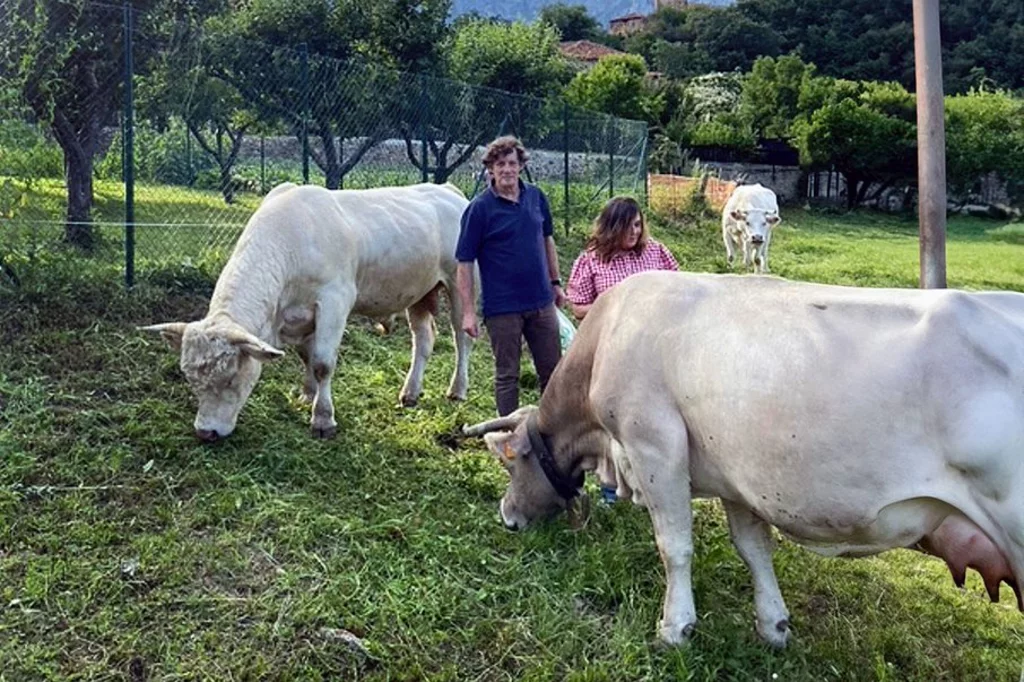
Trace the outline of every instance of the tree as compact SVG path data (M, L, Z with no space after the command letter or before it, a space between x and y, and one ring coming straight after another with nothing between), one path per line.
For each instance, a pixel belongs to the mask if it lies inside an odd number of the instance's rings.
M909 4L904 0L739 0L736 10L754 21L771 26L779 37L781 52L797 51L806 62L815 63L821 74L851 80L898 81L908 88L914 87L913 31ZM1014 89L1024 87L1024 7L1019 0L940 0L944 85L947 93L963 92L987 79L1002 87Z
M649 51L652 56L652 62L657 70L672 79L684 80L713 71L712 60L707 52L687 42L669 42L658 38L652 45Z
M773 139L784 139L790 137L790 128L800 112L807 109L800 101L801 93L805 91L809 79L814 77L815 65L805 63L798 55L788 55L776 58L762 57L755 62L750 73L744 81L739 106L745 118L750 121L751 128L758 137Z
M136 91L137 110L140 118L144 117L162 129L170 126L170 118L179 118L184 123L187 133L215 162L219 173L218 185L226 203L234 202L234 183L231 176L246 132L258 123L257 114L250 109L235 87L214 75L202 56L208 52L196 22L190 18L181 21L170 43L178 48L165 51L155 58L150 73L140 78Z
M395 113L410 163L424 174L429 174L435 183L445 183L455 170L466 162L481 143L498 133L508 112L508 99L503 93L489 89L421 75L416 80L416 94L405 99ZM416 145L418 141L426 144L426 157L422 146Z
M456 80L512 92L542 97L555 93L570 76L569 68L559 51L559 35L551 25L539 22L530 25L519 22L504 24L484 20L465 24L453 36L449 46L449 76Z
M984 175L994 172L1014 185L1024 182L1024 101L1001 91L973 90L966 94L947 97L945 103L947 115L946 137L947 145L947 176L951 188L962 196L970 192Z
M660 10L650 18L644 31L626 39L625 43L627 51L642 55L659 70L675 78L684 78L713 71L747 70L758 57L765 55L772 56L780 53L780 37L770 26L740 13L735 7L712 7L696 4L682 8L668 7Z
M47 125L63 151L67 192L65 241L84 249L93 248L95 237L92 227L93 181L93 163L100 149L102 128L115 122L123 78L123 16L120 8L59 0L9 0L0 24L0 57L3 61L2 72L13 82L37 119ZM155 46L143 43L136 54L139 64L144 63L143 52ZM133 7L146 10L150 3L134 2Z
M311 157L324 174L327 188L339 188L344 177L393 127L392 112L399 103L410 96L409 86L393 68L440 69L440 47L447 32L443 22L451 0L373 0L251 0L241 11L207 22L211 73L235 87L265 122L281 121L301 140L305 132L317 141L309 146ZM346 146L346 139L356 141Z
M558 3L544 6L539 15L538 20L551 25L556 28L563 41L592 40L599 37L603 32L599 23L589 14L586 5Z
M913 182L916 175L916 127L913 122L914 97L897 84L860 83L853 84L830 80L816 81L818 91L830 89L832 93L821 107L794 123L792 131L803 165L819 168L834 167L846 180L848 208L853 208L865 199L870 188L874 186L876 195L899 182ZM856 95L850 96L851 86L858 91Z
M753 20L739 12L735 7L717 8L695 5L687 13L689 22L692 27L693 47L698 51L709 55L714 71L748 70L758 57L780 55L780 38L773 28L761 22Z
M635 55L610 55L600 59L592 69L577 74L565 89L565 98L571 105L603 112L618 117L658 122L664 103L664 98L657 94L648 86L646 65L642 57Z

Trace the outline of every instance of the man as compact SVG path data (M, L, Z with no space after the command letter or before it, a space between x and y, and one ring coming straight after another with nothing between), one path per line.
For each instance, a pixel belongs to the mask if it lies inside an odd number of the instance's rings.
M539 188L520 180L519 175L527 160L526 150L516 137L504 136L489 144L483 160L490 179L489 188L472 200L463 215L457 250L457 289L463 305L462 328L475 339L479 334L474 298L474 261L479 265L482 293L484 322L488 330L495 360L495 397L499 417L518 409L519 395L518 385L522 340L526 339L543 390L561 354L557 309L564 301L553 234L553 223L547 198Z

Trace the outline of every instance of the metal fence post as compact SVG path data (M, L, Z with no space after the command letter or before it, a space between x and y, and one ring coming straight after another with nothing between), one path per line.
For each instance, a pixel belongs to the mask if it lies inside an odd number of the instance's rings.
M643 205L649 207L649 200L650 202L649 191L648 158L649 129L645 128L644 133L644 138L642 144L639 162L639 170L643 185Z
M563 135L564 157L564 210L565 232L568 237L570 230L571 217L570 206L570 192L569 175L570 171L569 144L569 106L567 102L563 102Z
M607 127L606 144L609 157L609 198L614 197L614 149L612 145L612 130L613 130L611 117L609 116L607 120L608 129Z
M185 128L186 164L186 185L191 188L194 184L192 147L191 140L192 136L187 123Z
M125 0L123 5L124 37L124 110L122 124L123 128L122 135L123 144L122 159L122 172L125 189L125 211L124 215L125 227L125 286L130 289L134 286L135 267L134 165L134 128L133 103L132 10L129 0Z
M428 182L428 155L426 131L426 114L427 102L426 79L425 74L420 73L420 102L419 106L420 118L421 156L422 156L421 177L421 181L424 183Z
M261 133L260 140L260 182L261 194L266 194L266 166L265 143L265 135Z
M302 159L302 166L303 184L309 184L309 143L308 139L309 101L309 58L308 47L307 43L301 43L299 47L301 67L302 117L301 125Z

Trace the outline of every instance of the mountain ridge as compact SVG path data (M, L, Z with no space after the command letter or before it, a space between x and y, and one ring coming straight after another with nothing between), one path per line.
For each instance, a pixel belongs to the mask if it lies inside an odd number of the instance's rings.
M557 3L553 0L454 0L451 13L452 18L474 11L484 16L494 16L509 20L534 21L544 6ZM634 12L645 14L653 13L654 0L563 0L567 4L581 4L587 7L589 14L599 22L604 30L608 30L610 19ZM734 0L707 0L693 3L716 6L726 6L734 4Z

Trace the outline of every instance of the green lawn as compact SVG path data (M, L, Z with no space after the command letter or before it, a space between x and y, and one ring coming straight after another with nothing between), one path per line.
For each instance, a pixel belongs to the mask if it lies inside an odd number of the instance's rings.
M754 632L751 578L729 542L725 519L716 503L697 504L695 590L701 622L690 647L668 651L653 644L663 592L663 572L644 509L595 504L588 525L574 530L562 518L525 533L505 532L496 512L506 475L476 441L453 449L456 428L492 415L490 350L481 342L473 354L470 401L453 405L442 398L453 362L450 338L439 337L419 409L395 407L410 351L407 329L381 339L362 321L353 322L344 342L335 390L340 435L326 444L308 438L308 411L294 398L302 375L295 353L267 368L231 439L211 447L197 443L190 429L195 405L173 356L158 339L133 331L136 324L201 317L212 282L210 261L183 264L173 257L143 262L138 289L124 295L113 263L101 267L50 248L42 250L18 290L0 289L0 680L422 680L1018 680L1024 666L1024 620L1005 587L1001 605L990 605L975 574L959 592L942 562L903 550L868 560L826 560L783 540L775 563L795 628L789 649L777 653L760 644ZM771 252L774 272L793 278L874 286L915 286L917 279L916 222L876 214L832 215L786 209ZM1024 238L1019 226L954 218L949 226L949 283L972 288L1024 289ZM652 226L688 270L725 271L719 230L709 221L692 226ZM199 221L217 203L209 196L174 195L172 208ZM582 243L585 224L559 237L564 273ZM365 653L345 645L341 629L363 638ZM536 401L535 379L528 373L525 400Z

